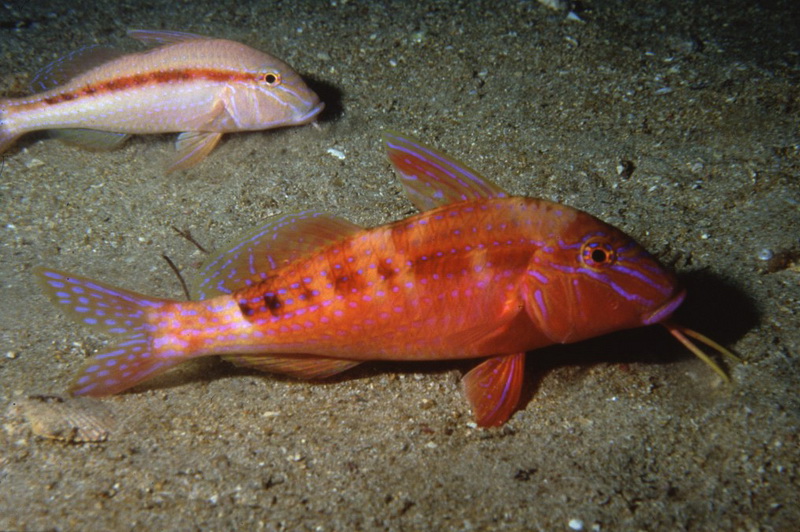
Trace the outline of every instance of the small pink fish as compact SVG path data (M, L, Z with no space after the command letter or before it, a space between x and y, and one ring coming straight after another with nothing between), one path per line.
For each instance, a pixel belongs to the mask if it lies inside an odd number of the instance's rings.
M305 378L325 378L369 360L427 360L487 358L464 377L464 387L479 426L503 425L519 401L526 351L558 343L574 342L619 330L660 322L726 379L721 369L685 338L684 332L726 354L727 350L694 332L666 321L685 298L674 276L626 234L582 211L540 199L509 197L504 191L463 164L405 135L385 134L389 155L411 200L423 213L369 230L335 217L313 211L277 216L209 258L194 285L197 301L175 301L150 297L43 267L36 271L44 291L67 314L94 329L117 337L119 341L90 359L71 388L75 395L102 396L119 392L194 357L220 355L238 365Z
M145 43L159 45L148 51L123 55L107 48L91 47L74 52L50 65L37 75L33 83L34 89L43 91L28 97L0 100L0 154L12 145L19 136L36 130L51 130L65 140L94 149L111 149L122 143L132 134L180 132L176 145L178 154L168 171L188 168L204 159L216 145L223 133L265 129L310 123L325 106L289 65L272 56L236 42L179 32L132 30L128 35Z

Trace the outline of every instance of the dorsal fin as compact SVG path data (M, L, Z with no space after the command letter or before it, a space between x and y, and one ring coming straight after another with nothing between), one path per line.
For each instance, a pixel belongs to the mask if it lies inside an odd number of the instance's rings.
M149 45L159 45L172 44L189 40L200 39L210 39L208 37L191 33L174 31L152 30L131 29L127 31L127 36Z
M97 45L89 45L71 52L49 64L36 73L31 83L31 89L36 92L46 91L63 84L76 76L119 57L124 54L124 52Z
M195 299L204 299L218 295L231 293L266 278L272 270L283 266L324 245L337 241L362 229L357 225L335 216L313 211L276 215L268 219L265 224L227 243L202 265L192 285L192 293Z
M391 131L385 131L383 137L389 159L399 177L410 200L421 212L452 203L469 200L495 198L509 196L505 191L461 162L425 144L410 136Z

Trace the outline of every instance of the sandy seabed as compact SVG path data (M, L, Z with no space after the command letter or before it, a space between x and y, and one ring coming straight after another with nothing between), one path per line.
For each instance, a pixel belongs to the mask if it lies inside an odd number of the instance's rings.
M798 2L584 0L575 8L580 21L533 1L113 2L75 6L45 0L0 5L0 95L20 96L37 70L70 50L93 42L137 51L141 47L124 36L127 28L174 29L233 39L281 57L306 76L328 105L319 126L229 135L204 163L187 171L165 176L174 136L136 137L114 152L91 153L31 134L4 155L0 183L0 416L0 530L152 529L339 530L790 530L800 521L798 315L800 308L800 39ZM738 352L748 363L729 367L733 382L728 386L659 328L652 327L529 354L523 405L506 426L488 431L475 428L459 387L459 377L475 363L369 363L322 385L241 370L212 359L191 363L168 376L103 402L117 422L104 443L82 444L46 440L33 434L29 397L63 393L86 357L108 341L65 319L34 286L31 269L43 263L161 297L181 297L181 288L160 255L167 254L187 273L201 263L203 255L171 228L177 226L213 248L276 213L318 208L370 227L413 214L381 150L380 135L384 127L409 132L471 164L513 194L547 198L585 210L625 230L678 272L691 294L676 318Z

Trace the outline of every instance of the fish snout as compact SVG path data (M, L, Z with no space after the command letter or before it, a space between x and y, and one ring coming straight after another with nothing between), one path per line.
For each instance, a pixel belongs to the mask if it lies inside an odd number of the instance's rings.
M315 104L309 108L305 109L299 108L295 114L295 118L292 120L292 124L301 125L309 123L316 119L316 118L321 112L325 106L324 102L317 100Z
M644 316L643 321L644 326L662 322L670 317L677 308L681 305L685 298L687 292L683 289L680 289L663 304L652 312Z

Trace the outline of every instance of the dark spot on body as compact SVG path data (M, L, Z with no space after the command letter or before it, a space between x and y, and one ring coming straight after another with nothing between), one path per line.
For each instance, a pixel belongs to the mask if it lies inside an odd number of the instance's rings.
M395 269L383 263L379 263L377 267L377 273L381 276L384 281L389 280L396 275Z
M350 276L337 276L334 281L334 286L336 290L341 290L345 289L348 284L349 286L350 280Z
M250 317L254 315L255 313L254 309L248 305L246 301L239 301L238 304L239 309L243 316Z
M282 304L278 296L272 293L268 293L264 295L264 300L265 306L270 312L273 316L277 317L279 314L279 309L281 308Z
M332 284L335 294L345 295L355 293L364 290L367 284L368 280L363 277L365 276L357 275L341 275L335 277Z
M305 284L303 284L301 288L302 289L302 293L300 297L300 299L304 300L305 301L309 301L315 297L314 291Z

